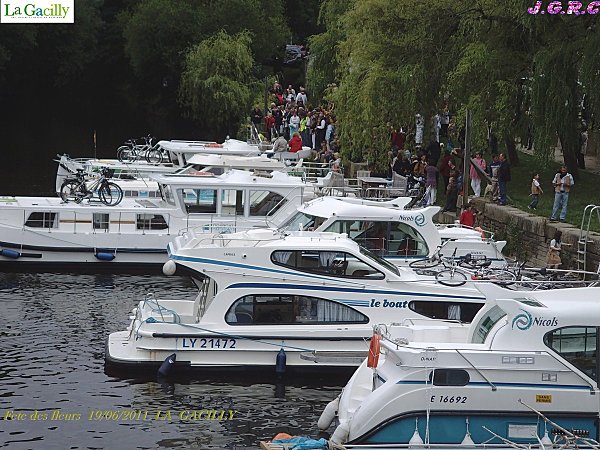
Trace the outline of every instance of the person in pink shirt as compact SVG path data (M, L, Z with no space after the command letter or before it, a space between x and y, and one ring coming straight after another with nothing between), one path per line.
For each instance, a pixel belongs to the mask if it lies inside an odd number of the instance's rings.
M472 187L475 197L480 197L481 191L481 178L480 174L472 164L470 170L471 187ZM486 161L482 157L480 152L476 152L473 160L473 164L476 164L484 172L486 168Z

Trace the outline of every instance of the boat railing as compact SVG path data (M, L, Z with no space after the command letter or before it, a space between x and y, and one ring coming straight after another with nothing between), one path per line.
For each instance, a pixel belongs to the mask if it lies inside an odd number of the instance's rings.
M235 244L244 243L244 247L255 247L262 242L272 241L281 239L282 233L273 230L273 235L266 235L258 237L245 234L233 235L228 235L217 233L201 238L192 248L203 247L209 245L213 245L217 247L228 247Z

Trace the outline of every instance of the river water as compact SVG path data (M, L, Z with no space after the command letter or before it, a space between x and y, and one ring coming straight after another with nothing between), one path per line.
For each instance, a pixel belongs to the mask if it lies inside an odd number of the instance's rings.
M104 374L104 344L109 333L127 328L130 311L146 292L153 292L156 297L193 297L196 290L185 278L137 275L89 275L38 273L0 273L0 426L0 448L17 449L152 449L229 449L258 448L258 442L281 431L316 437L316 422L324 406L340 392L342 382L311 380L294 380L294 384L232 379L227 372L202 379L197 376L160 382L150 373L146 379L115 378ZM205 409L234 411L232 420L194 420L193 412Z

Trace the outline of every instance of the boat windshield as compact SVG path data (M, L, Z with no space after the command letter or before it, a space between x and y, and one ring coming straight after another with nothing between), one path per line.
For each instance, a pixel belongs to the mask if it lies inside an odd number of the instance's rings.
M367 249L359 245L360 253L378 264L384 267L388 270L396 275L400 275L398 268L394 265L373 253Z
M162 199L166 202L171 205L175 205L175 202L173 196L172 191L170 186L166 184L159 184L159 188Z
M282 229L290 231L297 231L302 230L309 231L313 231L320 227L326 219L321 217L310 215L302 212L298 212L293 216L281 226Z
M488 313L483 316L477 324L472 339L472 343L484 343L490 331L500 320L506 316L506 314L499 306L495 306L489 310Z

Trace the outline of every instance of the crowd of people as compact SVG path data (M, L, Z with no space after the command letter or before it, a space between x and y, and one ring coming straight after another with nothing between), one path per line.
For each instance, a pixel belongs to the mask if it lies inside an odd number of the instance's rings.
M333 105L313 107L309 102L308 94L305 88L300 86L297 92L290 84L285 90L279 82L275 82L270 91L273 100L265 113L257 106L251 111L250 120L256 129L264 132L267 140L272 143L275 152L288 152L295 153L306 147L312 149L311 160L329 164L339 171L341 164L339 140L336 135L336 119L333 109Z

